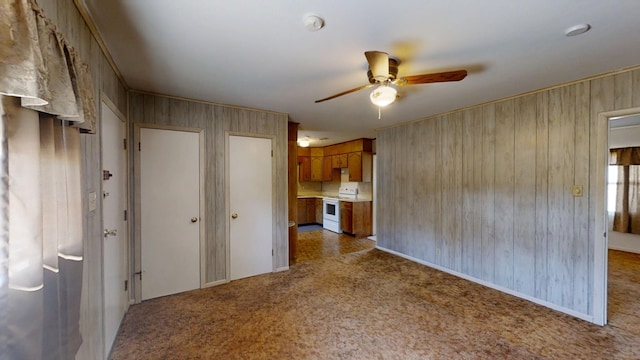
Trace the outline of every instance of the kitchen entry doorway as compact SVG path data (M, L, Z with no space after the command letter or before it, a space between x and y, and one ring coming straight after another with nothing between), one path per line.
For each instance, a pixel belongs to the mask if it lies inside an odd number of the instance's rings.
M152 128L140 128L138 145L140 182L138 186L140 199L139 218L141 250L141 268L137 270L136 280L140 279L142 300L198 289L201 285L201 236L203 232L201 219L202 173L201 151L202 131L189 131Z
M273 188L274 184L273 175L274 161L272 155L272 147L273 139L247 136L227 135L228 147L227 167L228 173L227 183L228 205L228 267L229 281L266 273L273 271Z

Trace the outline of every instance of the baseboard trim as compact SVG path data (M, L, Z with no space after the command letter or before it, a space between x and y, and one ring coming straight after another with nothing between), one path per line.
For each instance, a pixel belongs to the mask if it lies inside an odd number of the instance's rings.
M640 250L636 248L621 246L613 245L612 246L610 241L608 248L608 249L612 250L616 250L621 251L633 253L640 253Z
M448 269L438 265L392 250L380 246L376 246L376 249L401 257L406 259L435 269L464 279L493 289L546 307L559 312L564 313L583 320L596 324L593 316L560 306L528 295L476 278L472 276Z
M225 279L221 279L223 280L219 280L211 282L206 283L201 286L201 288L206 288L220 285L225 284L229 282L229 280Z
M287 270L289 270L289 266L284 266L286 267L281 267L276 269L275 272L289 271Z

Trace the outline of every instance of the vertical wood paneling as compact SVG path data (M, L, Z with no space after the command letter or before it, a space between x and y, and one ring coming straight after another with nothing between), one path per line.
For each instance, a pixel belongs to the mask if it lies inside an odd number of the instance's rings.
M276 136L273 145L276 166L274 192L275 206L273 232L275 240L275 268L284 268L288 266L287 187L287 115L268 113L259 111L194 102L159 96L132 93L130 97L132 123L204 129L205 141L205 192L204 196L206 217L204 221L205 233L205 283L212 283L225 280L227 276L226 267L226 228L227 224L225 159L226 149L225 144L227 131L231 131L251 134Z
M419 248L420 240L418 229L419 228L418 213L419 204L414 201L410 201L410 198L414 198L418 195L416 183L417 185L419 182L419 176L409 176L409 169L403 169L406 174L405 185L409 191L405 196L407 207L406 237L410 239L409 248ZM416 132L418 125L414 123L406 127L408 132L409 146L404 147L402 154L403 157L409 160L405 163L418 174L417 169L419 156L414 156L417 145L417 136Z
M548 263L547 259L548 253L548 220L549 216L548 211L549 206L548 202L549 196L548 188L549 168L549 135L548 114L549 92L537 93L536 129L535 170L535 285L535 297L544 300L548 299L547 294L549 283Z
M593 274L589 253L593 246L589 236L589 217L588 196L574 197L574 217L573 221L574 231L573 248L571 252L574 258L574 278L570 281L573 285L573 304L571 308L583 313L591 312L590 286L592 282ZM589 99L590 95L588 82L576 83L575 130L575 142L574 183L583 187L583 192L589 190Z
M434 166L433 171L435 172L434 191L434 206L433 210L434 218L434 236L433 240L434 244L434 262L442 266L443 228L442 222L443 216L443 202L447 195L443 193L443 182L445 178L443 170L446 165L443 161L444 143L442 138L443 132L443 126L444 120L442 116L434 119L436 121L435 136Z
M459 217L456 217L456 209L458 205L456 201L456 152L455 146L456 126L455 121L450 116L444 115L441 120L442 158L442 167L439 169L442 174L441 191L442 195L441 206L441 212L442 216L441 221L442 226L441 233L441 251L442 255L440 265L453 269L455 266L455 230L459 225Z
M510 288L513 286L514 264L514 239L513 235L514 221L514 106L514 100L506 100L496 104L496 136L496 140L495 163L495 217L495 260L494 277L496 284Z
M482 107L484 122L483 164L482 168L483 206L482 253L482 277L480 278L493 283L494 279L495 249L495 154L496 140L495 105L491 104Z
M473 270L471 274L480 279L482 275L482 258L483 246L482 242L483 224L484 213L482 184L483 180L483 164L484 128L483 115L482 108L476 107L468 111L471 115L471 125L474 143L473 150L473 156L471 160L473 169L473 182L472 187L473 199L472 197L473 205L472 209L473 213L473 227L471 236L473 236L473 249L462 249L473 254Z
M537 98L535 94L515 99L515 132L514 195L514 234L514 247L513 251L514 267L514 289L528 295L533 295L535 291L535 209L536 183L535 179L536 147L536 104Z
M426 165L425 169L426 171L425 175L426 183L424 189L426 193L420 198L424 203L424 207L422 213L424 223L426 227L424 234L423 244L424 250L424 259L432 262L436 262L436 242L432 240L436 238L436 218L434 215L436 211L436 179L440 170L436 166L436 152L437 144L436 140L438 136L437 129L437 121L432 120L423 122L425 126L424 135L426 148L425 159Z
M640 68L425 119L415 123L382 130L378 138L379 174L386 193L411 192L420 208L412 208L409 213L425 215L408 216L409 221L418 222L407 233L390 231L400 224L406 225L404 202L396 202L396 196L381 196L378 201L379 233L384 233L386 238L380 245L515 291L582 314L594 315L594 288L598 280L594 270L595 235L596 209L596 175L598 152L604 141L598 134L598 113L640 106ZM386 173L399 170L417 178L412 180ZM583 186L584 196L574 197L572 193L573 185ZM413 135L425 140L425 146L411 145ZM427 173L418 163L426 163ZM380 151L391 151L395 154L384 154Z
M475 274L474 259L474 251L476 250L474 244L474 233L475 235L474 220L476 219L475 206L475 192L474 183L475 179L474 175L475 165L474 167L475 138L476 132L474 115L474 111L465 111L463 114L462 129L462 202L462 240L461 238L462 254L461 258L462 266L461 271L464 273Z

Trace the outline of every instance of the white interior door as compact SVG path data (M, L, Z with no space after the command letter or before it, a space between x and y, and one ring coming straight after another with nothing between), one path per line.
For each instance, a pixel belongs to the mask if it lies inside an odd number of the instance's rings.
M127 195L126 184L126 152L123 141L126 137L126 124L103 102L101 108L101 125L102 159L103 169L112 175L106 177L102 185L103 193L97 196L103 196L102 207L103 222L105 229L105 235L103 239L103 279L105 355L109 354L119 326L128 306L128 293L125 288L125 281L128 281L128 245L127 227L124 218L124 213L127 207L126 202Z
M141 288L143 300L200 288L200 285L200 134L193 132L141 128L139 149L140 155L140 193L141 265L142 275Z
M237 136L229 136L229 180L230 226L229 230L230 262L230 279L233 280L270 272L273 270L272 250L273 246L272 231L273 208L272 189L272 159L271 155L272 145L271 139Z

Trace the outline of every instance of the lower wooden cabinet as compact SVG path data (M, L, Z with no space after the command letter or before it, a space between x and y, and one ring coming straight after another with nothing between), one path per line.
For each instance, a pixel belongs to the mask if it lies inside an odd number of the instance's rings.
M372 229L372 201L355 202L340 201L340 222L341 230L346 233L351 234L359 238L371 235Z
M298 215L297 224L301 225L315 223L322 223L322 199L312 198L303 198L297 200L298 206ZM320 221L318 221L318 199L320 202Z
M322 225L323 223L323 199L319 198L315 198L315 222Z

